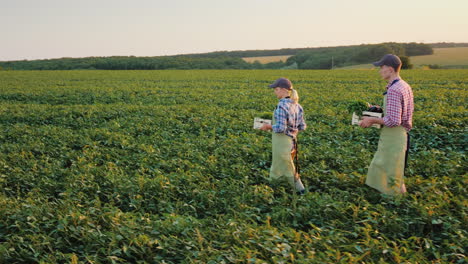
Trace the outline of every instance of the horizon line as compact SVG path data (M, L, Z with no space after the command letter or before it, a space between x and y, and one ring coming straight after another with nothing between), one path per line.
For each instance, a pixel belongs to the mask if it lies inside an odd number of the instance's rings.
M298 47L288 48L266 49L254 49L232 50L217 50L204 52L190 53L186 53L170 54L150 56L146 55L139 56L135 55L113 55L105 56L93 55L81 57L72 57L68 56L48 58L30 59L3 60L0 61L1 62L9 62L26 61L47 60L70 59L95 58L121 57L137 57L141 58L158 57L164 57L185 56L194 55L207 54L221 52L234 52L257 51L272 51L277 50L300 49L328 48L341 47L355 46L366 45L370 45L390 43L409 43L428 44L426 45L435 44L468 44L468 42L454 42L450 41L434 42L419 42L414 41L410 42L386 42L364 43L358 44L340 45L320 46ZM284 55L277 55L280 56L286 56ZM256 57L261 57L260 55Z

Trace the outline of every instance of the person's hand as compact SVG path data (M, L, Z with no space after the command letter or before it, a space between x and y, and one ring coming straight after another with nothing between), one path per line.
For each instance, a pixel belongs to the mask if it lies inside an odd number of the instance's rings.
M260 126L260 130L267 131L272 129L272 126L269 124L263 124L263 125L261 128Z
M367 128L371 126L372 126L373 122L372 117L363 117L361 121L359 121L359 126L364 127L362 128Z

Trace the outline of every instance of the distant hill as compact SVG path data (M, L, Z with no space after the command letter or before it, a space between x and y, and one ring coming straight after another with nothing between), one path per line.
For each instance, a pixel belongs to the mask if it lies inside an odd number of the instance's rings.
M338 46L320 47L292 48L288 48L267 50L249 50L227 51L219 51L204 53L185 54L175 55L177 56L200 57L214 57L225 56L230 57L249 58L247 59L258 57L288 56L292 56L302 52L312 52L333 49L338 49L343 48L363 46L370 45L380 45L378 44L361 44L359 45ZM468 43L439 42L441 43L417 43L419 44L423 44L433 48L461 47L468 47Z
M409 56L430 55L434 54L433 47L466 47L468 43L434 43L430 44L418 43L383 43L379 44L366 44L345 46L310 48L289 48L273 50L220 51L207 53L193 54L185 54L170 56L140 57L130 56L95 57L77 58L65 58L41 60L28 60L0 62L0 70L60 70L83 69L128 70L138 70L148 69L152 70L177 69L327 69L369 63L378 59L384 54L391 53L401 56Z
M434 48L434 54L429 55L415 56L411 56L410 59L415 68L422 68L426 67L447 69L452 68L464 68L468 69L468 45L464 46L458 46L439 48ZM340 68L342 69L370 69L374 67L368 63L366 64L359 64Z
M468 45L466 46L459 46L440 48L434 48L434 54L430 55L421 56L417 56L411 57L411 61L414 65L418 67L431 65L432 66L439 66L443 68L468 68Z
M364 47L370 47L378 45L389 44L393 44L411 46L421 46L419 45L430 47L431 44L417 43L383 43L379 44L364 44L356 45L340 46L318 47L296 48L288 48L268 50L251 50L229 51L220 51L205 53L185 54L177 55L175 56L198 57L237 57L241 58L254 57L279 56L293 56L302 53L309 53L322 52L332 50L336 50L353 48Z
M274 62L286 61L288 58L293 56L295 54L281 54L283 55L266 56L244 57L243 59L248 62L252 63L256 61L257 61L263 64ZM446 42L442 42L440 43L430 43L426 44L428 45L434 49L445 48L464 47L468 47L468 43L460 43ZM271 52L278 53L282 53L282 51L288 52L286 51L288 50L271 50ZM355 68L360 65L352 65L345 68ZM315 48L308 48L306 50L312 50ZM420 63L415 64L419 66ZM451 50L452 52L456 50Z
M433 48L445 48L462 47L468 47L468 43L461 43L445 42L441 42L439 43L431 43L427 45L429 45Z
M284 49L262 50L250 50L228 51L218 51L205 53L184 54L176 55L174 56L193 57L235 57L239 58L250 57L258 57L273 56L296 55L297 53L311 51L316 50L322 48L282 48Z
M408 66L405 62L407 61L406 57L410 56L425 55L433 54L433 49L429 45L422 43L396 43L392 42L390 43L373 44L348 46L340 47L322 48L311 51L301 52L289 58L286 63L288 65L296 64L298 69L329 69L365 63L370 63L379 59L386 54L396 54L402 58L404 69Z

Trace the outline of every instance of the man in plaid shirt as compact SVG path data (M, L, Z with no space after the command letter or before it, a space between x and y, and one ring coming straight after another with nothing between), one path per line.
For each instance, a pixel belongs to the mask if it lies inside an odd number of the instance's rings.
M387 104L386 115L383 119L385 126L389 127L393 127L401 125L409 132L412 127L412 117L414 108L413 101L413 95L411 87L404 81L398 78L389 83L391 84L387 86Z
M402 64L398 56L391 54L387 54L379 61L374 63L375 66L380 66L380 74L382 78L388 81L387 89L385 93L384 112L384 118L366 117L360 122L360 126L364 128L370 127L374 124L379 124L384 126L382 130L378 149L370 166L366 182L370 186L386 194L406 193L406 188L403 182L403 174L407 162L409 143L409 132L412 128L412 118L414 109L412 89L399 75Z

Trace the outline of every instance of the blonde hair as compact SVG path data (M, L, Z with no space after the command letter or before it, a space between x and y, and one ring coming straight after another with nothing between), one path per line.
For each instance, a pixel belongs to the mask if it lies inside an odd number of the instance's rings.
M297 104L299 101L299 96L297 92L294 88L291 88L290 93L290 97L292 101L293 99L293 102Z

